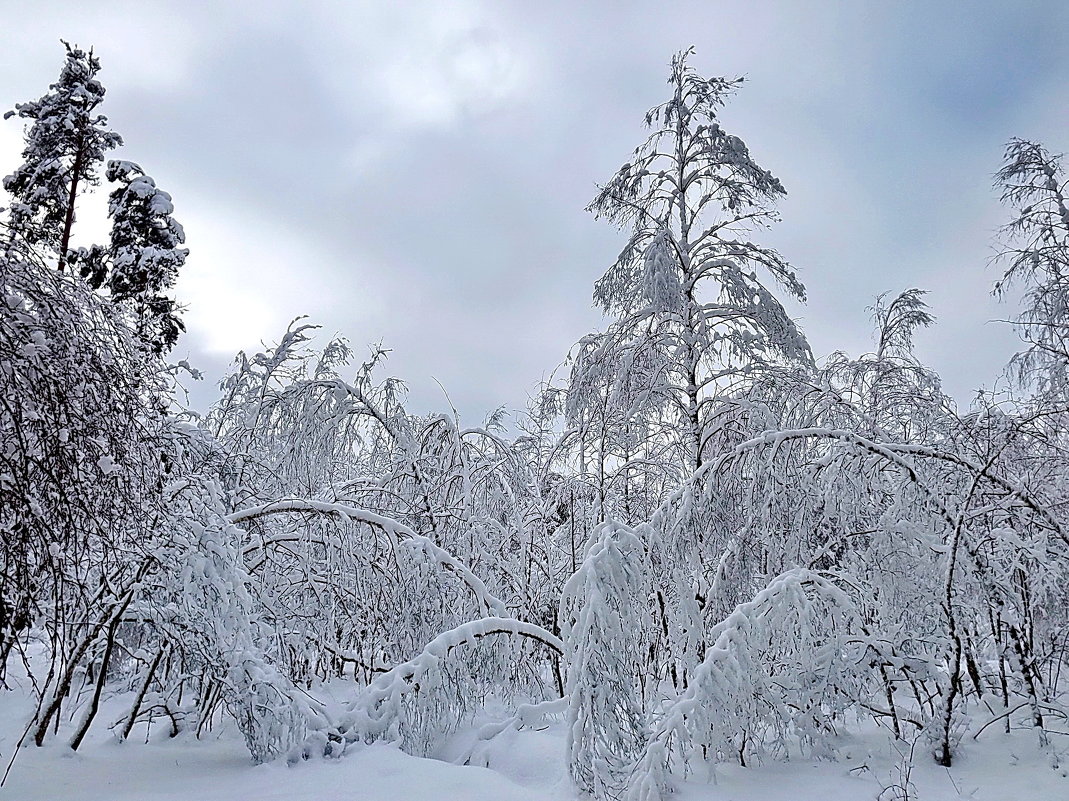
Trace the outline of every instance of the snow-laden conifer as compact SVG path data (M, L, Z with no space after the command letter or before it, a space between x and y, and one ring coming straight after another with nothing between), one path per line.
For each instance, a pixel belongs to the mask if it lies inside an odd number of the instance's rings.
M157 187L155 181L136 163L113 159L108 164L106 174L108 181L119 185L110 193L108 215L112 222L110 244L107 248L97 246L79 252L77 257L82 275L94 289L106 287L113 301L127 306L132 313L140 337L155 353L163 353L173 346L184 329L174 300L168 295L188 255L188 249L181 246L185 241L184 229L173 217L174 208L171 195Z
M98 111L106 91L97 77L101 63L91 50L86 51L65 42L66 58L58 80L50 86L50 91L36 100L19 104L4 117L17 116L30 121L22 154L23 163L4 179L4 187L13 199L10 211L11 235L20 237L30 245L40 245L58 255L60 270L66 266L76 203L80 190L98 183L98 172L106 152L122 144L122 137L108 128L107 118Z

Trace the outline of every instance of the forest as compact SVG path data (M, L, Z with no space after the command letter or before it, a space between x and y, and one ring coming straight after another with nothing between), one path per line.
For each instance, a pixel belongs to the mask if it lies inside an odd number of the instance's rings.
M672 57L662 104L635 112L635 151L597 190L587 211L620 232L621 247L592 289L609 325L579 340L513 423L497 412L473 426L451 408L429 416L407 410L405 382L389 374L384 347L359 352L341 338L314 345L315 323L298 318L263 352L239 353L206 413L185 407L182 385L197 378L196 365L169 359L185 328L174 284L189 255L176 203L137 162L107 158L124 140L108 125L98 54L66 43L60 75L38 99L19 102L5 116L25 131L21 164L2 165L8 204L0 218L0 698L30 694L17 739L0 748L8 772L37 747L78 751L91 735L140 745L238 732L252 761L299 771L389 742L405 753L476 764L500 737L555 726L571 792L583 797L656 801L723 771L804 759L841 760L850 737L875 732L902 755L900 773L874 786L883 800L917 798L908 771L922 764L950 769L982 742L1013 733L1037 752L1051 776L1065 777L1069 643L1069 204L1062 158L1042 143L1013 138L992 173L1004 210L993 291L1021 302L1007 311L1022 341L998 392L983 391L962 411L912 349L916 333L936 323L921 287L872 299L872 351L817 359L784 303L807 295L787 255L761 242L787 189L720 120L742 81L701 75L693 49ZM91 247L72 245L76 202L95 189L106 192L110 240Z

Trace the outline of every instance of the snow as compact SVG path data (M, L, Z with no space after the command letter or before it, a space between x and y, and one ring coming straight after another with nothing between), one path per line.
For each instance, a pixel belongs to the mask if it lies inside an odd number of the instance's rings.
M223 747L213 742L191 742L145 745L101 744L80 754L59 754L55 748L21 757L1 795L25 801L53 801L62 797L86 801L239 801L246 799L308 801L327 799L360 799L364 801L418 801L422 799L484 799L488 801L525 801L548 797L522 786L493 771L408 756L392 745L374 744L342 761L323 761L290 769L283 764L250 765L244 746L236 740Z
M391 744L379 743L349 751L343 759L306 761L290 768L283 761L253 766L240 735L230 724L200 740L185 735L169 740L162 731L150 741L117 742L102 727L93 730L80 751L72 753L62 741L21 749L0 798L22 801L277 801L569 801L580 797L567 779L564 723L544 723L530 716L537 729L508 727L488 741L481 740L480 725L454 737L438 756L470 761L468 765L407 755ZM902 757L882 731L871 727L859 736L841 738L839 761L794 760L747 767L719 764L714 784L699 775L679 784L678 801L863 801L895 798L889 793L878 795L898 780ZM1058 801L1069 798L1069 780L1064 769L1054 770L1036 746L1032 731L1015 731L1009 735L991 728L977 740L969 739L952 769L938 767L918 741L910 780L914 798L923 801ZM5 767L33 705L19 689L4 694L0 712L0 751Z

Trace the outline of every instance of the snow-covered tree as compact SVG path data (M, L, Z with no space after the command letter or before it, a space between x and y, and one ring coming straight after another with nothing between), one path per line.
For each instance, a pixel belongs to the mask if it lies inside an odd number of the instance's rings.
M603 186L588 209L631 232L620 256L595 286L595 301L616 320L598 343L598 357L580 360L572 377L573 408L580 409L606 396L627 414L658 412L676 422L678 461L688 472L704 464L708 407L713 396L763 364L811 359L806 341L768 285L765 276L794 299L804 299L804 289L790 266L777 251L750 241L750 234L775 220L774 202L786 192L778 179L755 162L743 141L720 127L719 110L742 81L701 77L688 65L689 49L673 58L669 80L672 97L646 114L650 134L628 162ZM597 364L604 357L617 362L612 384L604 387Z
M128 305L135 319L139 335L158 354L172 348L184 327L179 317L175 301L165 293L171 289L188 254L188 249L181 247L185 240L184 229L173 217L174 208L171 195L157 187L155 181L136 163L114 159L108 163L106 178L119 186L111 192L108 213L112 222L110 247L96 247L78 252L78 259L82 275L94 289L106 286L113 301Z
M0 656L6 660L17 640L23 647L29 635L47 642L52 668L42 691L53 699L41 706L37 732L41 737L69 692L72 678L85 668L86 660L109 661L102 656L130 599L130 588L146 561L159 508L159 489L169 468L159 446L162 418L151 398L166 392L159 365L138 347L135 334L104 298L94 294L78 279L48 267L24 242L16 242L0 259L0 297L4 308L0 333L0 581L3 628Z
M1066 195L1067 181L1059 154L1053 154L1039 143L1014 138L1007 145L1002 167L996 175L996 187L1000 190L1003 202L1012 208L1014 217L1002 230L999 258L1006 265L1004 275L995 285L995 293L1003 293L1015 284L1023 287L1025 308L1016 321L1017 329L1029 348L1014 361L1019 377L1043 391L1064 397L1069 374L1069 202Z
M867 696L866 643L852 599L838 587L808 570L794 569L776 577L751 600L740 605L713 629L708 654L692 673L688 688L654 715L649 736L629 776L629 797L638 801L659 801L668 784L665 768L676 764L686 772L707 759L738 761L741 765L774 753L786 757L795 746L822 755L835 735L835 719Z
M79 191L98 183L98 172L106 152L122 144L122 137L108 128L107 118L98 111L106 91L96 76L100 69L99 58L65 42L66 58L58 80L50 86L50 91L36 100L19 104L4 117L16 116L32 121L28 126L22 164L4 179L3 186L14 199L10 211L10 233L31 245L41 245L57 255L59 269L64 269L68 261L71 234Z
M653 631L653 616L648 613L650 573L646 545L638 532L610 521L598 528L597 539L580 568L564 588L559 616L561 633L568 645L567 710L569 770L577 786L602 798L616 797L625 785L645 745L646 692L656 693L656 676L648 670L648 657Z
M253 582L244 560L245 533L228 519L220 486L213 480L191 475L169 488L166 515L159 528L169 534L158 550L163 569L150 586L153 593L143 599L143 614L155 623L173 652L184 655L183 671L201 673L207 685L215 685L224 704L237 723L254 760L259 763L282 756L303 739L310 713L292 683L270 656L275 646L275 630L267 623L271 610L254 596Z

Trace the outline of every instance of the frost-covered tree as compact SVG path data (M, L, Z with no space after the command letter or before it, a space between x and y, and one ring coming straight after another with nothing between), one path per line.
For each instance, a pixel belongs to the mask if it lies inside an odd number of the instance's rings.
M271 617L271 609L254 597L254 584L242 557L246 534L226 518L220 486L212 480L193 476L173 485L160 529L169 535L161 538L159 554L163 569L150 585L152 594L142 599L143 614L154 622L169 649L184 656L182 667L185 672L198 672L212 685L237 723L255 763L277 758L303 739L308 713L292 683L278 668L273 628L265 620ZM201 697L201 705L208 710L208 699ZM135 720L140 710L130 711Z
M453 415L418 417L405 411L402 384L374 378L385 352L380 348L347 379L351 351L343 341L330 342L321 354L306 348L310 326L295 325L269 352L241 357L208 421L223 455L222 479L238 515L249 509L271 510L248 517L250 567L262 595L286 606L287 615L277 617L279 635L291 645L286 661L299 679L348 671L367 679L385 664L401 661L440 632L481 614L507 612L551 626L565 558L548 544L548 520L535 472L522 455L490 427L462 428ZM504 600L502 606L485 604L477 583ZM479 583L457 577L479 575ZM513 667L530 675L527 665Z
M16 116L32 121L28 126L22 164L2 183L13 199L9 217L11 233L32 245L41 245L57 255L59 270L67 265L76 204L80 190L98 183L98 172L106 152L122 144L122 137L108 128L107 118L98 111L106 91L96 76L100 69L99 58L65 42L66 58L58 80L50 86L50 91L36 100L19 104L4 117Z
M787 756L794 746L815 754L826 753L835 734L835 719L867 696L866 638L858 636L858 614L850 597L832 583L805 569L794 569L776 577L751 600L740 605L710 632L713 645L690 677L690 686L652 716L650 731L629 776L627 797L636 801L660 801L669 787L665 767L677 766L686 772L708 759L737 761L741 764L773 754Z
M185 240L184 228L173 218L174 207L171 195L157 187L155 181L136 163L120 160L111 160L106 171L107 180L119 185L110 194L108 214L112 222L111 239L109 248L94 247L79 253L81 272L94 290L106 286L113 301L128 305L135 319L139 335L157 354L171 349L184 329L175 301L167 295L188 255L188 249L181 247Z
M778 179L755 162L744 142L721 127L718 112L742 80L701 77L688 65L689 49L673 58L669 80L672 97L646 114L650 134L628 162L603 186L588 209L631 232L620 256L595 286L595 301L616 320L602 338L597 356L579 361L572 378L572 408L578 410L605 396L628 414L658 412L676 422L678 462L690 471L705 463L705 429L711 397L765 363L810 360L807 342L765 280L797 299L804 300L804 289L790 266L777 251L751 241L750 234L775 220L774 202L786 192ZM602 381L601 360L609 357L617 363L608 386Z
M0 297L4 306L0 331L0 649L0 663L26 646L29 636L45 643L51 660L35 736L40 741L71 690L71 682L93 662L107 664L116 627L148 556L161 487L168 469L159 445L162 417L149 398L166 393L158 363L144 354L127 322L77 278L53 270L23 242L16 242L0 259Z
M650 572L646 545L638 534L626 526L609 522L598 528L597 539L579 570L571 577L562 594L559 623L568 647L569 666L567 674L569 770L576 785L600 798L615 797L622 790L645 744L645 691L655 692L656 677L647 671L647 656L654 627L652 615L648 613Z
M838 415L829 408L826 412L842 420L853 418L847 426L859 431L901 441L928 441L943 434L947 423L954 415L952 402L942 393L938 375L918 360L913 351L913 340L917 330L934 325L935 319L924 299L925 291L911 287L888 301L888 293L880 294L869 309L874 326L874 350L855 357L839 352L833 353L809 381L816 386L796 397L816 399L811 390L816 387L833 392L838 408ZM792 381L781 381L780 392L787 391ZM828 395L821 399L825 403L832 398Z
M1014 361L1019 377L1044 392L1057 394L1064 398L1069 377L1069 201L1066 194L1067 181L1059 154L1052 153L1039 143L1014 138L1007 144L1002 168L996 174L996 186L1001 192L1002 201L1012 208L1014 217L1002 230L999 258L1006 265L1004 275L995 285L995 293L1002 293L1015 284L1023 287L1025 308L1016 321L1017 329L1029 348Z

